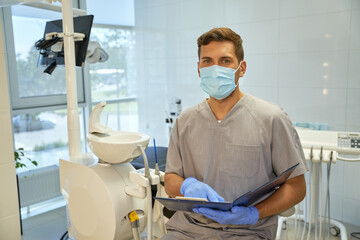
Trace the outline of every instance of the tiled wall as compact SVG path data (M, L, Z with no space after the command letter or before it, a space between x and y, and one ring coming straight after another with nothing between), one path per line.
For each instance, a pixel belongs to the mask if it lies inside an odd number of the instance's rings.
M0 239L10 239L12 240L21 239L19 214L17 190L15 166L14 161L14 156L13 141L11 129L11 119L8 86L7 74L5 60L5 53L2 27L1 14L0 15L0 134L0 191L1 195L0 200Z
M302 1L292 0L228 0L224 1L214 0L135 0L135 7L137 38L137 56L140 120L140 130L156 138L160 145L167 145L168 139L166 125L164 121L170 97L182 98L184 108L194 105L206 97L200 88L197 70L197 51L196 40L198 36L214 27L225 26L230 27L241 35L244 41L245 57L248 67L245 76L240 83L240 88L244 91L269 101L275 102L285 109L293 121L316 122L329 123L330 130L351 131L360 132L360 0L306 0ZM332 210L332 217L360 226L360 197L358 189L360 163L344 163L339 161L332 168L331 184Z

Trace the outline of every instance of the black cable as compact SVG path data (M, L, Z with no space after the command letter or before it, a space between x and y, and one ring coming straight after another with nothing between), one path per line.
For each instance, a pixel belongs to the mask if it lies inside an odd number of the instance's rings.
M351 233L351 236L355 238L360 239L360 232L355 232Z
M46 49L50 47L60 41L60 38L58 37L54 37L54 38L47 40L46 40L43 38L37 41L35 44L36 49L39 50Z
M60 240L64 240L68 239L68 231L67 231L61 236ZM66 237L66 238L65 239L65 237Z

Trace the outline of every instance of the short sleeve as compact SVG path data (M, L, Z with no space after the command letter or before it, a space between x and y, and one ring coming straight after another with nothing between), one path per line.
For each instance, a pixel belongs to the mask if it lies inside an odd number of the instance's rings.
M172 131L168 148L166 164L165 172L168 173L174 173L182 177L184 177L183 164L180 151L179 137L178 120L176 120L176 121L172 130Z
M274 117L272 125L272 140L271 144L272 154L272 162L274 171L277 176L290 167L298 163L300 163L289 178L292 178L303 174L307 172L308 170L301 143L296 130L293 125L287 114L282 110L278 115Z

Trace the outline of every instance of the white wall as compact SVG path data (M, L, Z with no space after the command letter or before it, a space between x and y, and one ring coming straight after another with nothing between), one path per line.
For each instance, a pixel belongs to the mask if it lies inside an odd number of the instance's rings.
M21 239L20 230L20 225L18 201L14 155L12 132L11 118L8 88L8 83L6 63L1 14L0 12L0 134L0 154L1 152L0 161L0 191L1 195L0 200L0 239Z
M306 0L302 1L290 0L194 0L135 0L135 24L137 31L137 55L140 120L140 131L147 133L156 138L161 145L167 145L168 139L164 111L168 108L170 96L183 99L183 109L194 105L206 97L200 88L197 72L197 49L196 40L203 33L214 27L225 26L231 28L242 36L244 43L245 56L248 66L247 72L239 86L242 90L269 101L274 102L283 107L293 121L302 122L320 122L329 124L330 130L353 131L360 132L360 0ZM333 168L331 181L332 217L357 225L360 225L360 194L358 190L360 163L343 163L339 161Z

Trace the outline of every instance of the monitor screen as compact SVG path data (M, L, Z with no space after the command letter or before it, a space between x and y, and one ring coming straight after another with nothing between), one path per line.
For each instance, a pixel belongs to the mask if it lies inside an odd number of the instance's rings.
M87 49L90 37L90 34L94 16L92 15L87 15L85 16L73 17L74 27L74 32L81 33L85 34L85 38L81 41L75 41L75 50L76 66L81 67L84 65ZM47 66L55 60L57 65L64 65L64 51L63 50L55 54L49 54L53 56L51 57L47 54L39 54L38 66ZM45 27L44 38L47 33L57 32L58 33L63 32L62 20L51 21L47 22ZM51 46L45 50L48 53L50 53Z

